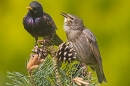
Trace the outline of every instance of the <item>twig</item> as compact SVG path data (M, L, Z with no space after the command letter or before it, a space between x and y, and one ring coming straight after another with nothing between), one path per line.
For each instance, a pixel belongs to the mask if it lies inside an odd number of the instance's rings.
M77 77L73 79L74 82L80 86L83 84L86 86L89 86L89 83L84 81L83 82L83 78Z
M57 62L56 53L55 55L56 50L55 50L54 46L50 46L50 52L53 60L54 68L55 66L54 71L56 75L56 79L59 86L63 86L61 82L60 76L58 70Z

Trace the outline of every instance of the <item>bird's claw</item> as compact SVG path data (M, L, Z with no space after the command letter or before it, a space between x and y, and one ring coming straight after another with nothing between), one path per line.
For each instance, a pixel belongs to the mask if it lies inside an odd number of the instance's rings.
M37 40L38 43L43 43L45 45L51 42L52 41L48 39L45 39L41 40Z

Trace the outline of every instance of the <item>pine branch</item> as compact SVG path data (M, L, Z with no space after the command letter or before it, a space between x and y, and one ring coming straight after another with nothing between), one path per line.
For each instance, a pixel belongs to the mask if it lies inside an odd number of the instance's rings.
M12 82L10 83L6 83L7 85L16 86L32 86L29 78L27 75L23 75L18 72L14 72L10 73L12 72L7 72L8 76L6 76L12 80Z
M39 45L34 46L34 47L31 54L30 59L28 63L27 67L29 74L29 75L22 74L18 72L7 72L8 75L7 76L13 81L10 83L6 83L7 85L16 86L94 86L98 85L96 79L95 80L92 76L92 73L87 70L86 66L82 67L82 65L77 61L75 59L74 51L71 49L73 48L68 45L70 44L64 43L59 46L58 50L53 46L45 46L41 44ZM66 56L63 56L64 55Z

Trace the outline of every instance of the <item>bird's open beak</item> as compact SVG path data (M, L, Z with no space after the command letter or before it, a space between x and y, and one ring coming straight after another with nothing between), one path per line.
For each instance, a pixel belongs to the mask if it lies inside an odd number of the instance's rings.
M33 8L29 6L30 7L25 7L29 10L33 10Z
M69 18L69 16L65 13L61 12L61 15L65 17L65 18Z
M68 14L61 12L61 15L68 19L73 19L72 16L71 16Z

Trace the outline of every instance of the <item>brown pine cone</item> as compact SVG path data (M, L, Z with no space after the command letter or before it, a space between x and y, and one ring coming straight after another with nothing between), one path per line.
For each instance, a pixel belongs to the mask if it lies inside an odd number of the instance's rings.
M46 47L42 44L38 45L40 46L37 45L36 44L32 50L33 54L30 55L33 57L33 55L38 54L39 58L41 59L45 59L47 57L48 53L48 51Z
M74 49L73 48L70 44L69 42L62 42L64 43L60 44L58 49L56 53L56 57L57 57L59 61L72 61L76 59L75 53L76 54Z
M27 65L27 68L29 72L30 74L32 70L38 68L39 64L42 63L47 56L48 55L48 51L46 47L42 44L38 44L40 45L35 45L33 49L32 50L32 54L31 52L30 58Z

